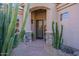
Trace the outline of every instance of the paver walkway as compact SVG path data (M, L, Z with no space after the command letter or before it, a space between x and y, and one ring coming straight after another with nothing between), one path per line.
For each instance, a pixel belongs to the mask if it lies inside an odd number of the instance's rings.
M11 55L16 56L49 56L49 55L45 49L44 46L45 48L45 42L42 40L35 40L37 41L32 41L32 42L27 44L23 43L20 43L20 45L18 45L18 47L13 50Z

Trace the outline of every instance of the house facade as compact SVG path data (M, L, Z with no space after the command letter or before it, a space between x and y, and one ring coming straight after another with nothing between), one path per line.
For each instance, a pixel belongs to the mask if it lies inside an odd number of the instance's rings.
M79 19L78 21L79 17L79 12L78 14L79 8L79 4L71 3L72 4L66 3L62 4L61 2L61 4L53 3L30 3L29 9L29 13L26 23L25 31L26 29L25 37L25 41L28 41L33 42L31 41L40 39L45 40L46 44L50 45L51 46L52 46L53 36L52 25L52 21L58 22L59 27L59 31L60 31L61 23L63 26L63 37L62 35L63 39L63 45L61 46L68 48L78 49L79 51L79 45L78 47L79 43L79 25L78 27L79 23ZM23 14L20 12L18 17L20 20L20 24L21 26ZM23 5L24 4L20 5L23 6Z

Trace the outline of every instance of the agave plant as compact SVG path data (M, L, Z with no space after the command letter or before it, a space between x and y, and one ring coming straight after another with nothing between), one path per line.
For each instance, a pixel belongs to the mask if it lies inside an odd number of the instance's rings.
M63 39L62 38L63 29L63 25L61 25L61 32L59 32L58 23L56 21L56 24L53 20L52 25L52 27L54 40L54 44L53 44L55 48L59 49L61 45Z

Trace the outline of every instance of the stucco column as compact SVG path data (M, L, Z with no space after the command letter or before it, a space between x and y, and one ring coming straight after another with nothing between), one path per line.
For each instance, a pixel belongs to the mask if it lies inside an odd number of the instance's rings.
M56 4L51 4L51 9L48 9L47 12L47 17L46 26L47 24L46 30L47 28L46 35L46 43L51 44L52 44L53 37L52 26L52 21L58 20L57 19L56 6Z
M32 41L31 36L31 31L32 33L31 28L31 14L30 11L26 20L26 24L25 31L25 42L31 42Z

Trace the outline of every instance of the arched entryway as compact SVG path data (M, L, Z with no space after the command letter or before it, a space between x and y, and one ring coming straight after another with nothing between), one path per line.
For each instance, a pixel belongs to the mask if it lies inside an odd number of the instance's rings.
M46 27L46 14L47 10L45 8L41 8L37 7L38 8L33 9L35 8L31 9L32 10L31 13L31 23L32 35L32 40L40 39L44 39L45 35Z

